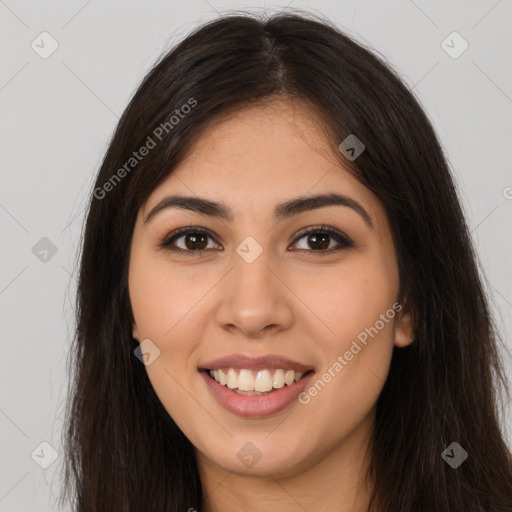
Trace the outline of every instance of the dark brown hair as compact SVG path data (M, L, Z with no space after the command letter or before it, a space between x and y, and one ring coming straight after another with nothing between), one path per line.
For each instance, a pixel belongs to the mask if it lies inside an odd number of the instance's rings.
M132 338L132 315L127 285L130 244L137 212L147 197L172 171L210 123L228 111L279 97L299 99L314 108L325 122L326 133L334 148L350 134L355 134L367 148L354 162L339 152L339 158L384 204L393 235L399 264L401 297L416 320L415 341L407 348L395 349L388 378L378 401L369 477L375 490L370 509L379 512L503 512L512 510L512 457L500 430L500 391L509 396L496 334L473 247L447 161L431 124L416 98L384 60L325 20L303 13L281 13L268 18L252 15L227 15L201 26L160 59L144 79L120 119L101 166L90 200L82 243L77 295L76 334L70 355L70 384L65 433L65 483L61 501L70 501L76 511L141 512L201 510L203 495L193 446L176 425L155 394L143 365L133 354L138 343ZM455 470L440 455L454 441L468 452L469 458ZM156 144L146 156L133 163L133 152L148 143L149 136Z

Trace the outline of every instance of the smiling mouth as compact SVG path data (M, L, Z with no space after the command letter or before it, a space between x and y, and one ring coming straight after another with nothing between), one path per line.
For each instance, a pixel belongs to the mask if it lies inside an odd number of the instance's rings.
M286 386L290 386L301 380L306 376L313 372L313 370L302 372L283 368L254 370L241 368L232 368L205 369L203 370L208 376L219 384L229 389L235 393L243 395L267 395Z

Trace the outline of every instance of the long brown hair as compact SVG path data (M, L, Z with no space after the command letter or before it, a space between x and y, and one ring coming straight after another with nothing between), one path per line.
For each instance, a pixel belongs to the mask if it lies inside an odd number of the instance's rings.
M143 366L133 353L138 344L132 337L132 315L127 286L129 250L136 215L142 203L172 171L208 125L226 111L277 96L298 98L312 106L325 120L326 135L335 146L354 132L367 149L353 162L339 152L340 161L383 202L392 231L399 263L401 296L417 322L414 344L394 351L390 372L378 401L369 477L375 489L370 509L380 512L502 512L512 510L512 457L500 430L500 393L509 394L499 351L499 341L489 309L472 243L447 161L431 124L414 95L384 61L326 20L303 13L281 13L268 18L251 15L227 15L201 26L163 57L143 80L120 119L101 166L90 199L82 243L77 295L76 334L70 355L70 383L65 432L65 479L61 502L71 501L75 510L120 512L201 510L203 495L193 447L158 400ZM469 453L466 462L453 469L441 454L454 441ZM133 152L150 143L148 137L155 143L147 155L133 162Z

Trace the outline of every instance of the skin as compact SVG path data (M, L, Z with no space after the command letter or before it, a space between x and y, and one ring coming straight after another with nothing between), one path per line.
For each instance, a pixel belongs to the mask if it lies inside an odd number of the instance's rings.
M259 418L243 418L225 410L213 397L196 368L209 360L235 353L256 356L274 353L315 367L315 381L345 353L359 334L378 320L398 300L399 282L396 254L386 214L378 198L341 165L336 149L327 144L319 118L305 104L282 98L265 105L251 106L221 119L204 132L184 161L156 188L139 211L133 235L129 271L129 291L134 316L133 335L140 342L148 338L160 349L160 355L145 369L162 404L195 447L205 499L203 505L206 511L266 511L277 506L282 511L365 511L372 486L363 479L369 461L365 453L374 428L375 405L389 370L393 346L404 347L411 342L413 331L411 318L401 310L305 405L295 401L281 413ZM276 223L271 216L276 204L300 196L334 192L344 194L360 203L368 213L374 226L372 230L353 208L330 206L303 212ZM227 204L234 212L233 222L175 207L161 211L145 224L146 215L165 196L178 193L203 197ZM181 254L157 247L173 230L192 225L211 231L200 251ZM297 239L303 227L324 225L343 232L355 245L327 255L307 235ZM264 251L249 265L235 250L247 236L252 236ZM258 448L262 458L249 469L236 455L249 440ZM184 235L173 244L186 249ZM329 247L340 247L336 240L329 238Z

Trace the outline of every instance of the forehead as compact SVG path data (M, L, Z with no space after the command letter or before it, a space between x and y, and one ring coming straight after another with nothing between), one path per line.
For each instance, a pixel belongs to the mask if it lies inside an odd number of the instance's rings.
M145 214L164 197L171 193L201 196L228 203L238 215L252 217L272 208L274 204L301 195L337 192L352 196L356 200L365 204L370 214L376 217L382 216L383 211L378 200L371 191L359 182L352 172L344 167L338 154L338 148L331 143L327 128L318 114L306 104L298 101L280 99L261 105L251 105L222 116L213 121L192 146L186 156L163 183L156 188L145 203L143 210Z
M259 167L261 172L268 170L277 176L289 172L292 162L297 175L312 160L329 160L331 164L336 163L337 156L329 145L326 135L326 127L316 112L305 104L296 100L277 99L264 104L246 106L219 117L207 128L175 171L179 172L183 168L192 173L196 167L194 163L198 162L202 165L206 162L222 167L231 166L235 172L238 165L248 169ZM261 162L268 164L263 168Z

